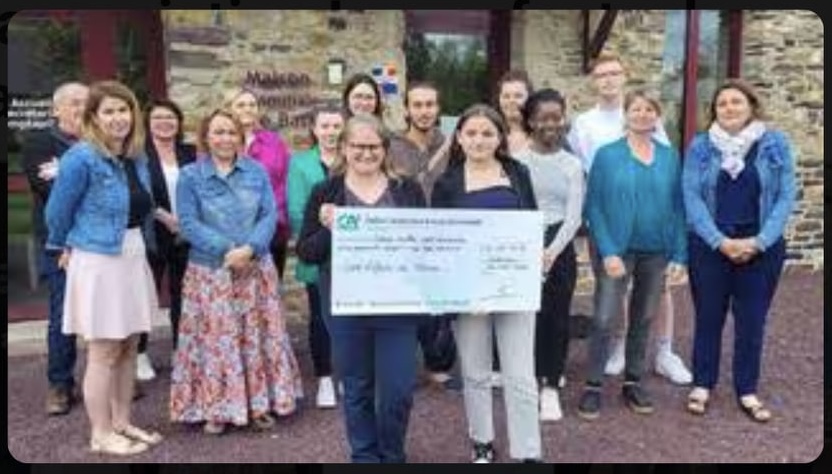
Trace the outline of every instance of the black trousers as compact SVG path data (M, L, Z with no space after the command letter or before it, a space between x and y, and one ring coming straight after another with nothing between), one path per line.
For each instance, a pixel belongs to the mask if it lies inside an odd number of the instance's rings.
M535 344L535 361L536 375L548 386L555 388L564 370L568 352L570 311L577 280L577 258L573 241L570 241L562 251L548 272L542 287L541 308L536 317ZM547 247L554 239L562 224L558 223L547 227L544 237L544 243Z
M187 267L188 253L188 245L171 245L169 249L164 255L149 256L148 261L153 273L157 293L161 293L163 278L167 270L168 277L168 290L170 298L170 306L169 315L171 327L173 347L176 347L178 339L178 326L182 308L182 281ZM146 352L148 340L147 332L140 335L138 350L139 354Z

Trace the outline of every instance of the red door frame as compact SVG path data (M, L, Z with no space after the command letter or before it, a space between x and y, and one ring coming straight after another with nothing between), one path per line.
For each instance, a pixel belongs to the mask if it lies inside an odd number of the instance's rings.
M146 75L148 89L155 97L165 97L167 91L165 57L165 49L163 39L163 28L160 12L156 10L119 11L113 10L86 10L77 12L77 19L80 29L82 62L87 81L92 81L115 78L117 73L117 64L115 46L118 21L125 21L135 25L141 34L148 61Z

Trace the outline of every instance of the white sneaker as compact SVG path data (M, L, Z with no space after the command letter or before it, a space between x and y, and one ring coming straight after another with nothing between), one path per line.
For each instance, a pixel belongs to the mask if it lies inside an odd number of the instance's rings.
M156 376L156 374L149 357L147 353L138 353L136 361L136 379L140 381L148 381L153 380Z
M319 380L318 389L316 399L316 406L319 408L331 408L337 406L337 401L335 393L335 389L333 381L331 377L320 377Z
M550 387L544 387L540 393L540 417L541 421L558 421L563 417L560 403L558 390Z
M490 381L492 388L502 388L503 385L502 380L501 373L499 372L492 372L490 377Z
M625 344L623 339L616 342L612 352L606 363L604 371L606 375L615 376L620 375L623 371L625 367Z
M676 354L669 350L661 350L656 354L655 369L658 374L667 378L673 383L679 385L687 385L692 383L692 374L686 367L681 358Z
M558 388L561 389L565 387L566 385L566 380L565 375L561 375L558 381Z

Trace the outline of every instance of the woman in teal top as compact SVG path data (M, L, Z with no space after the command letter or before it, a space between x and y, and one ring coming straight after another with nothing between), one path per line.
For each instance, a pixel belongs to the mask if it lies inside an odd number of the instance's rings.
M627 330L624 385L622 393L628 406L637 413L651 413L653 408L649 397L640 383L644 370L645 352L651 317L656 312L664 284L666 269L674 280L682 276L686 262L685 222L681 192L681 166L676 151L651 137L660 116L660 103L642 91L633 91L625 97L626 133L624 137L603 147L597 152L589 175L584 214L599 257L593 259L597 277L596 284L594 326L590 341L589 370L584 393L579 404L579 415L588 419L598 418L601 406L601 386L610 338L610 320L622 306L621 302L632 276L633 284L629 306L630 321Z
M296 240L302 225L304 212L312 190L317 183L325 180L337 157L337 144L344 122L344 115L339 107L323 107L315 110L311 132L315 145L310 149L296 154L290 161L287 183L287 205L292 235ZM320 299L318 285L318 267L298 260L296 264L295 278L306 285L310 313L309 322L309 342L315 373L319 380L316 401L318 407L333 407L337 405L332 375L329 334L321 316Z

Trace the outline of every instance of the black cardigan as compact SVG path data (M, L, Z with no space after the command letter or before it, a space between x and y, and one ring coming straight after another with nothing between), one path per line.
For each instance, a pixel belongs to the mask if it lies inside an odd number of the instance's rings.
M145 147L145 151L148 157L148 164L152 194L155 204L170 212L171 208L171 200L175 200L177 196L169 196L160 159L152 140L148 137ZM175 238L161 222L155 221L155 226L158 254L166 257L175 244ZM186 165L196 160L196 151L194 146L182 143L177 143L175 149L176 157L180 170Z
M465 179L464 166L461 162L448 167L435 183L431 197L431 207L438 208L455 208L460 197L465 194ZM537 205L529 170L524 164L513 158L508 158L500 161L500 162L509 180L511 187L518 193L521 209L536 210Z
M319 216L320 209L325 202L341 206L346 205L346 188L343 174L331 177L315 186L305 209L303 222L296 246L297 257L307 263L321 265L329 264L331 245L331 231L320 223ZM422 208L426 207L425 197L421 187L412 179L391 179L389 181L389 189L396 207Z

